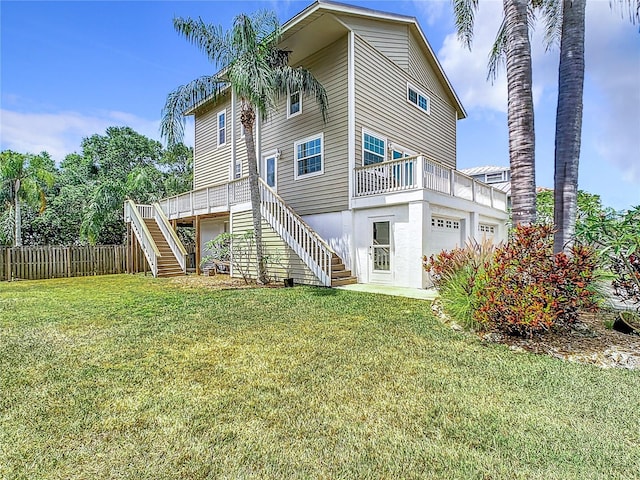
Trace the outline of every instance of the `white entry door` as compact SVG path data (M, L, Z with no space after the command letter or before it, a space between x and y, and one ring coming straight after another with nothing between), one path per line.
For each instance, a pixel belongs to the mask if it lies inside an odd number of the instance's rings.
M262 168L261 169L262 174L261 177L267 184L270 187L275 191L277 191L277 152L274 152L263 156Z
M393 237L392 233L393 227L393 217L375 217L369 219L369 233L370 237L369 256L369 281L372 283L379 283L390 284L393 280Z

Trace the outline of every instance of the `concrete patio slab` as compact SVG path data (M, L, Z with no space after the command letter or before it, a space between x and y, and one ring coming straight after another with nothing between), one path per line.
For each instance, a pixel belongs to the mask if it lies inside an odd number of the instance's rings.
M429 300L434 300L438 295L436 289L420 289L404 287L399 287L383 285L367 284L354 284L337 287L334 288L345 290L386 295L395 296L399 296L418 299Z

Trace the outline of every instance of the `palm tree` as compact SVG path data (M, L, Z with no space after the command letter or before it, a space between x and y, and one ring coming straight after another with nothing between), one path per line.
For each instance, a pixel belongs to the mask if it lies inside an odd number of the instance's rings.
M508 114L509 146L512 192L512 217L513 225L534 223L536 218L535 163L535 141L532 84L531 49L529 39L529 19L530 12L528 0L503 0L504 17L491 53L490 74L495 74L498 60L504 55L506 62L508 97ZM469 49L473 36L474 16L479 4L479 0L453 0L455 20L458 36Z
M35 204L40 203L40 211L43 211L46 205L44 186L53 186L54 176L51 170L53 163L46 152L38 156L22 154L7 150L0 153L0 182L6 201L13 210L13 239L14 246L22 246L22 231L21 227L22 221L21 207L22 203Z
M562 22L556 124L555 145L554 204L554 222L557 230L554 236L554 253L561 252L573 242L576 221L578 186L578 168L580 153L582 125L584 72L585 10L586 0L564 0L562 8Z
M529 39L528 16L528 0L503 0L505 33L506 64L508 96L508 115L509 149L511 172L512 204L512 220L514 225L535 223L536 217L535 160L535 141L532 84L531 49Z
M558 94L555 141L554 210L554 219L556 230L554 237L554 252L558 253L570 247L574 240L575 234L578 194L578 169L580 153L582 121L584 72L585 12L586 0L563 0L561 15L562 16ZM622 16L626 14L634 26L640 19L640 0L611 0L610 5L613 10L620 9ZM554 21L544 13L548 24ZM548 2L553 0L540 0Z
M264 120L276 109L278 100L289 92L301 91L303 95L312 95L319 106L325 121L328 104L326 91L307 69L288 66L288 53L278 47L281 32L278 20L273 12L259 12L249 16L243 13L235 17L232 28L225 32L222 27L206 24L201 20L175 18L174 25L175 29L202 50L212 62L222 69L214 75L201 77L176 89L167 96L160 131L170 145L182 139L184 132L184 111L208 99L215 101L223 90L230 86L240 101L240 122L244 125L249 171L249 181L259 283L268 283L263 251L258 168L254 136L256 116Z

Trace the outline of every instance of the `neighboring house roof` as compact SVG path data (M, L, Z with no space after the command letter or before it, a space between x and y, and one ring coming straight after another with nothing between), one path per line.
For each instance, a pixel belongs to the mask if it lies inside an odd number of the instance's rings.
M498 166L478 166L480 167L475 167L464 169L459 170L465 174L471 176L486 174L498 173L510 170L510 167Z
M400 15L341 3L322 0L317 0L282 25L282 46L287 50L292 50L290 60L293 64L310 54L342 36L350 28L340 21L330 21L324 13L332 13L356 16L394 23L407 24L421 41L435 73L440 80L456 111L458 119L466 118L467 114L436 56L415 17ZM303 45L294 35L307 26L311 26L308 41ZM209 101L208 99L186 111L185 115L192 114L200 107Z
M469 176L473 177L481 175L500 173L510 170L510 167L498 166L480 166L459 170L463 173ZM511 181L506 181L504 182L491 182L490 186L505 193L509 196L511 195Z
M491 183L490 186L505 193L509 196L511 195L511 182L498 182L496 183Z

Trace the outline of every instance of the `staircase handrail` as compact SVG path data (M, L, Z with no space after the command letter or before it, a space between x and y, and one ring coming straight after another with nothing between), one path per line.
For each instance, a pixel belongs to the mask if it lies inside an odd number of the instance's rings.
M171 226L159 203L155 202L152 206L154 211L154 217L165 239L169 245L180 266L184 273L186 273L186 263L187 253L185 248L174 230Z
M321 281L326 286L331 286L331 260L335 252L318 233L309 226L275 191L269 187L263 179L259 179L259 183L261 192L261 212L263 216L272 227L295 252ZM303 234L310 238L311 242L319 247L321 258L317 258L308 242L301 242L294 232L289 229L280 221L269 212L264 197L269 196L276 200L271 204L274 204L301 229Z
M162 256L145 223L137 208L136 204L130 199L125 201L124 216L126 221L131 222L132 229L140 244L143 252L148 262L154 277L157 277L158 271L158 259Z

